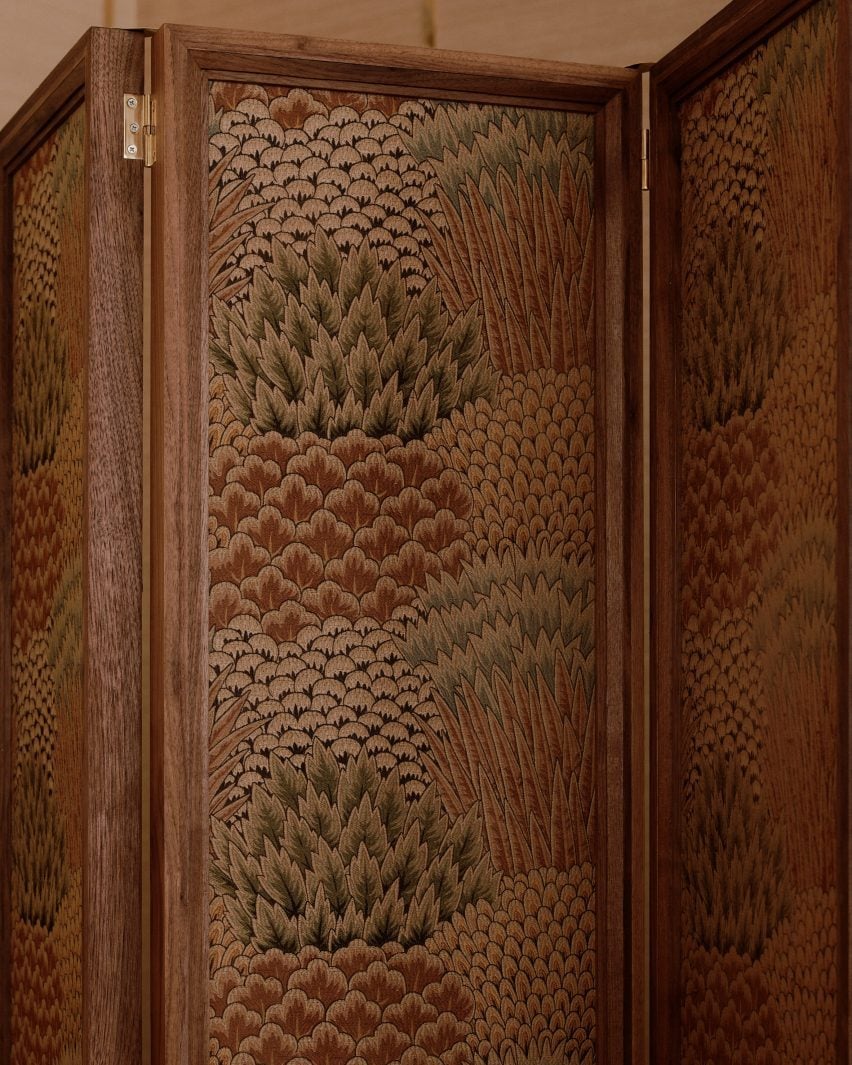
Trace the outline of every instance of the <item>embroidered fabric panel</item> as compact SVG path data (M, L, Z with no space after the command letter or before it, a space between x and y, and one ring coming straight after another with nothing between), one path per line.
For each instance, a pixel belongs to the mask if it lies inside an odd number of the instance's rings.
M683 892L682 1061L754 1061L836 1061L838 772L837 519L837 318L838 132L835 108L837 16L833 2L818 3L684 103L682 108L683 288L681 536L682 624L682 828Z
M19 168L13 183L12 610L12 691L11 1060L14 1065L72 1065L81 1061L82 1017L82 675L83 399L85 250L84 113L82 106Z
M210 554L211 1062L456 1063L594 1062L595 1056L595 522L593 120L584 114L215 82L210 95Z

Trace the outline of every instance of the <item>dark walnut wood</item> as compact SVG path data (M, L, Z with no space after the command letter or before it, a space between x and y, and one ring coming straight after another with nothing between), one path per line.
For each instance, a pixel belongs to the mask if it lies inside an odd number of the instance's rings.
M140 836L141 663L142 397L142 171L121 159L123 92L143 89L143 34L94 29L87 33L0 134L0 368L5 411L0 423L0 866L5 872L0 878L0 1063L10 1060L10 864L11 714L10 695L11 589L12 183L17 170L81 103L86 110L84 275L79 278L88 312L79 325L86 360L84 398L84 629L83 762L78 768L83 796L83 1029L80 1035L83 1059L93 1065L140 1062L142 1049L141 985Z

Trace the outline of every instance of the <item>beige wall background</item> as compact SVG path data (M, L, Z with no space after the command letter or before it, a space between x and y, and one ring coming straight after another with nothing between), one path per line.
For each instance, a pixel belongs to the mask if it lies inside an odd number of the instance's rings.
M431 45L444 48L599 64L625 65L655 61L725 5L721 0L246 0L0 0L0 128L90 25L154 28L167 21L398 44Z

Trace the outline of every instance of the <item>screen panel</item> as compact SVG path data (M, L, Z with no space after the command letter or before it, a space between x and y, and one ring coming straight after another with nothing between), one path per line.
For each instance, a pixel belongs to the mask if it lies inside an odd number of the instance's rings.
M3 502L0 732L0 864L4 871L0 913L0 1060L14 1063L139 1061L141 1053L140 943L141 523L141 174L121 165L122 100L115 88L141 89L142 38L133 34L96 31L88 33L0 135L3 405L2 462Z
M55 1060L81 1061L82 1019L82 847L83 821L80 770L82 763L82 621L83 487L82 466L83 370L80 275L83 269L85 194L83 141L86 109L81 104L16 173L13 184L12 586L11 959L11 1036L13 1061Z
M678 277L678 295L658 315L658 386L666 401L656 435L665 486L657 562L658 590L675 588L671 615L656 633L662 713L658 733L659 922L679 924L679 944L660 948L657 1022L674 1060L848 1061L848 864L847 613L847 549L845 408L848 296L839 238L849 196L842 183L845 103L839 95L841 38L837 3L823 1L788 14L776 28L750 21L742 4L708 30L710 41L727 36L727 49L749 28L758 38L722 60L709 51L710 78L688 65L686 51L661 64L657 95L663 123L657 225L680 208L680 237L657 255ZM677 142L677 165L663 154Z
M595 703L594 118L584 114L216 82L211 85L211 248L209 566L210 576L211 1062L239 1053L253 1063L275 1054L313 1059L328 1045L343 1059L499 1062L593 1060L596 1037L595 892L596 722ZM290 1010L307 995L311 1014L297 1022Z
M155 955L163 980L155 1017L158 1054L215 1060L463 1061L620 1061L635 1032L624 999L628 975L624 899L633 798L625 750L633 741L630 695L619 683L631 645L625 603L635 555L625 471L636 459L626 406L632 363L621 328L627 284L625 233L636 217L625 191L629 74L367 48L166 27L155 40L155 81L167 115L194 116L155 170L155 232L181 235L155 261L155 475L162 480L161 553L155 563L154 731L163 773L156 785L159 911Z

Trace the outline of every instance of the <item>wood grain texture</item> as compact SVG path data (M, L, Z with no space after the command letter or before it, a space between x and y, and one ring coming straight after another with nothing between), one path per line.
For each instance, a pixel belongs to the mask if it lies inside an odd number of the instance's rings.
M11 869L11 806L12 746L11 693L11 543L12 503L12 418L6 413L0 418L0 869ZM12 260L12 185L10 172L0 163L0 323L0 403L4 412L8 412L12 394L12 301L11 282ZM11 930L11 877L5 874L0 880L0 1065L8 1065L11 1040L11 965L10 952Z
M601 995L609 1010L599 1024L599 1060L615 1064L631 1058L631 1040L641 1047L630 987L632 913L626 892L640 860L630 841L635 810L630 750L642 738L633 718L641 712L641 641L635 639L641 628L641 578L641 502L628 489L641 483L640 284L638 174L638 76L631 72L518 61L164 26L154 38L155 89L161 134L159 161L154 169L153 497L152 534L152 784L154 809L153 932L154 1061L160 1065L198 1065L207 1049L207 776L207 450L206 446L207 280L207 79L222 78L424 95L595 111L597 120L600 214L608 218L599 238L597 352L605 440L600 461L600 528L611 551L600 550L601 602L606 603L606 620L599 629L603 684L598 704L602 720L599 765L602 801L600 850L609 886L600 896L605 936L597 941L602 964ZM635 311L629 329L626 324L627 306Z
M651 818L651 989L650 1038L658 1062L676 1061L675 1049L679 1044L680 1010L673 991L679 976L680 897L676 887L679 877L675 842L679 837L677 792L680 784L675 775L674 752L678 751L680 644L678 620L678 484L677 449L680 408L676 309L679 305L680 271L675 242L668 235L679 230L680 209L676 157L676 130L668 100L652 78L651 113L652 142L651 191L651 289L652 295L651 346L651 594L650 626Z
M177 37L165 28L154 39L154 92L158 108L159 160L153 171L152 328L151 688L152 962L152 1060L159 1065L202 1062L206 1056L207 902L207 594L206 489L207 480L206 413L207 388L206 87L203 75Z
M6 127L0 139L0 248L3 292L0 309L0 360L5 415L0 423L0 678L0 866L8 869L10 833L10 648L11 302L11 186L15 171L80 104L86 102L87 231L84 238L89 275L79 278L90 312L78 325L86 335L86 412L84 601L84 764L79 767L84 807L83 1062L139 1062L141 1022L139 991L139 761L141 621L141 487L141 176L120 172L115 147L121 143L121 86L142 87L142 35L117 31L87 33ZM11 1049L9 969L9 878L3 876L0 891L0 1061L6 1062Z
M141 941L140 868L142 422L142 309L143 167L121 159L123 93L143 89L143 35L120 31L92 30L89 38L87 80L88 282L89 304L87 377L85 557L85 799L87 842L84 876L84 924L85 1042L88 1065L139 1062L141 1053L140 974Z
M783 3L771 0L737 0L652 69L651 290L654 295L652 315L651 412L651 597L651 806L651 1044L660 1063L681 1060L681 824L681 739L680 514L683 503L680 494L681 367L680 362L681 268L680 103L811 6L805 2ZM838 548L837 557L839 682L837 844L840 850L838 893L840 914L837 986L837 1062L850 1061L850 945L849 582L849 261L850 172L849 0L841 0L839 51L840 178L838 394Z
M636 74L620 68L583 66L522 59L512 59L398 46L358 45L346 42L297 37L220 31L171 25L167 31L185 47L193 62L212 78L239 80L273 78L277 84L295 83L321 87L354 88L361 91L407 92L420 88L431 97L446 95L467 100L500 98L501 102L540 103L547 100L564 104L569 98L575 109L585 104L601 105L629 86Z
M852 0L838 0L839 28L838 63L838 83L842 90L838 101L840 170L839 179L841 212L839 242L838 283L838 331L840 359L838 369L838 509L839 515L838 564L840 593L838 597L839 707L843 708L839 741L841 771L838 775L840 820L838 866L845 891L845 904L841 902L838 986L838 1061L845 1062L852 1060L852 896L852 746L850 711L852 704L852 636L849 631L852 611L852 582L850 578L850 559L852 555L852 465L849 458L852 445L852 369L850 365L850 341L852 337L852 161L849 154L852 149Z
M624 477L624 536L625 594L628 623L625 629L625 667L627 674L624 777L631 820L626 825L624 888L628 958L625 973L631 1042L625 1046L625 1059L639 1063L647 1060L647 981L646 798L646 639L645 598L646 571L645 552L645 404L643 390L643 293L646 282L643 248L643 197L637 175L641 173L642 80L640 76L629 90L622 149L627 221L625 267L624 420L625 434L622 446Z
M641 835L635 840L632 820L642 806L641 793L633 790L632 755L642 730L638 712L642 704L641 638L637 646L634 629L641 597L631 599L634 581L641 583L641 493L638 504L630 485L641 484L641 376L641 262L634 259L642 243L636 239L641 220L636 164L640 83L638 78L627 95L614 98L598 113L596 134L597 274L597 332L596 417L599 421L596 475L599 479L596 560L598 597L596 647L598 678L606 678L598 690L598 712L602 727L598 749L598 898L600 921L597 931L599 967L597 1061L615 1064L627 1060L641 1036L641 1018L633 1015L633 951L642 941L634 942L633 907L642 902L636 897L636 845L641 853Z

